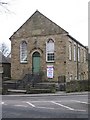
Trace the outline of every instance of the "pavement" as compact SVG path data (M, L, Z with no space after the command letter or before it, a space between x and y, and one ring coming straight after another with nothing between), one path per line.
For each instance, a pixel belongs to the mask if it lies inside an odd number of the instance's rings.
M89 92L88 91L84 92L75 92L67 93L64 91L58 91L55 93L48 93L34 94L19 94L5 95L6 96L23 96L24 97L25 96L30 97L28 96L33 97L37 97L50 96L62 96L75 95L89 95Z

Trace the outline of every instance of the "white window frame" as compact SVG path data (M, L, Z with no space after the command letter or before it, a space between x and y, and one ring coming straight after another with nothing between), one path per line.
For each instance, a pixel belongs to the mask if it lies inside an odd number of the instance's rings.
M71 62L72 58L72 42L69 41L69 59Z
M54 62L55 60L55 55L54 50L55 52L54 48L55 50L54 46L55 47L54 41L51 39L49 39L46 43L46 62ZM54 59L50 60L48 60L48 54L54 54ZM48 45L50 40L53 41L49 43L52 44L53 48L52 49L51 45ZM49 47L50 47L50 48L49 49Z
M80 47L78 47L78 62L80 62Z
M84 64L86 61L86 51L84 49Z
M82 47L82 51L81 54L82 52L81 59L82 64L84 61L84 51Z
M76 45L74 43L74 61L76 61Z
M46 55L46 61L49 62L54 62L55 60L55 53L53 52L47 52ZM54 54L54 59L50 60L48 60L48 54Z
M27 45L26 41L22 41L20 45L20 63L27 63ZM24 45L26 46L23 46Z

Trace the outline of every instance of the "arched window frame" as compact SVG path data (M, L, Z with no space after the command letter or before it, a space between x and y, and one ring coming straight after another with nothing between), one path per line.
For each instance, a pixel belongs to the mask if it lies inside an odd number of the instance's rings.
M27 42L26 41L22 41L20 45L20 63L27 63Z
M72 58L72 43L73 42L69 41L69 59L71 62Z
M77 53L76 49L77 51L76 44L74 44L74 62L76 62L77 58L76 57Z
M78 48L78 62L80 62L80 45Z
M55 43L53 39L49 39L46 43L46 62L54 62L55 60Z

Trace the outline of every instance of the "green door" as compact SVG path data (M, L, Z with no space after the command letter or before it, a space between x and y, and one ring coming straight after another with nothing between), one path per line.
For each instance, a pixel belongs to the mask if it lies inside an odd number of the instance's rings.
M36 52L34 54L33 52L32 60L33 64L32 65L32 69L33 73L38 73L40 70L40 53Z

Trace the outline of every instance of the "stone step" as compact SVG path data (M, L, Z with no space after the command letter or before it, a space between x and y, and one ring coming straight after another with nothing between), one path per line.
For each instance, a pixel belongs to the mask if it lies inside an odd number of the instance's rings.
M42 89L33 88L28 91L27 92L27 93L32 94L45 93L55 93L55 91L53 91L50 89L46 89L42 88Z
M26 92L26 90L20 90L12 89L8 89L8 93L11 94L16 94L14 93L18 94L17 93L21 94L25 94Z

